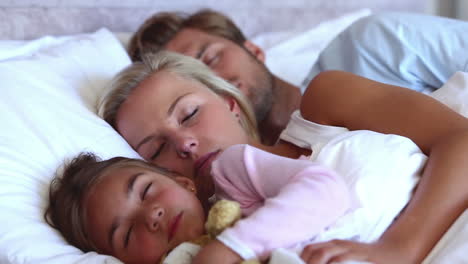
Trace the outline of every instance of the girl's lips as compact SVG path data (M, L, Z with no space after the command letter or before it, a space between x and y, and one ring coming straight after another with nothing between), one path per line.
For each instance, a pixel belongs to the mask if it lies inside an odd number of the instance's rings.
M202 170L210 164L212 164L211 163L220 151L221 150L218 150L214 151L204 155L195 161L194 168L195 166L195 170L197 173Z
M176 233L181 219L183 215L183 212L181 212L171 220L169 228L168 241L170 242L173 238L175 234Z

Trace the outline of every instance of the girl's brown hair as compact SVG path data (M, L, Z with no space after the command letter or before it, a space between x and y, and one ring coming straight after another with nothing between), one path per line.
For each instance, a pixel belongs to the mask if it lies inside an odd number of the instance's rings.
M102 161L95 155L91 153L81 153L65 166L63 173L58 173L52 181L49 191L49 205L45 212L44 216L47 223L61 232L67 242L85 252L92 251L99 252L98 248L92 243L87 234L84 224L86 217L84 199L92 188L111 169L133 166L147 169L161 174L168 175L167 172L141 160L121 157L116 157L108 160Z

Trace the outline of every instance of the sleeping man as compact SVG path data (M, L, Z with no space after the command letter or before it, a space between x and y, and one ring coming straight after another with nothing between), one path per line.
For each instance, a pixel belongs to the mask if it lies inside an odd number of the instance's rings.
M468 23L463 21L424 15L395 13L370 16L360 19L337 36L321 54L304 82L303 88L320 72L328 70L341 70L351 72L384 83L410 88L417 91L429 92L439 88L457 71L465 71L467 60L465 49L468 45L468 38L464 36L468 29ZM208 10L203 10L185 17L179 13L164 12L156 14L145 21L132 38L129 48L129 53L133 60L138 60L145 51L154 51L165 49L194 57L202 61L221 77L229 81L246 94L254 106L262 141L267 144L274 144L289 120L292 112L298 108L304 89L295 86L272 74L265 66L265 54L262 49L247 39L240 29L227 17L220 13Z

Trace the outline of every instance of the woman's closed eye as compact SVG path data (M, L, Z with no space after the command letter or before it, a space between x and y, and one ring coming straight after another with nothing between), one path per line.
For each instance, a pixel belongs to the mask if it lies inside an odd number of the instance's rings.
M157 158L159 154L160 154L165 146L166 143L165 142L160 145L160 146L154 153L150 158L150 160L153 160Z
M187 115L182 119L181 123L183 123L191 119L198 111L198 107L194 109L191 113Z
M141 193L140 197L142 201L144 201L147 194L153 183L154 182L151 182L147 184Z

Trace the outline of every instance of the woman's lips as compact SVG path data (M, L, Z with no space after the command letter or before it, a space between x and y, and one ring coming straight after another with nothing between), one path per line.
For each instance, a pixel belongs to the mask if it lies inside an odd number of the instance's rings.
M210 165L220 151L221 150L217 150L204 155L195 161L194 167L197 174L204 169Z
M170 242L173 238L175 234L176 233L181 219L183 215L183 212L181 212L171 220L169 228L168 241Z

